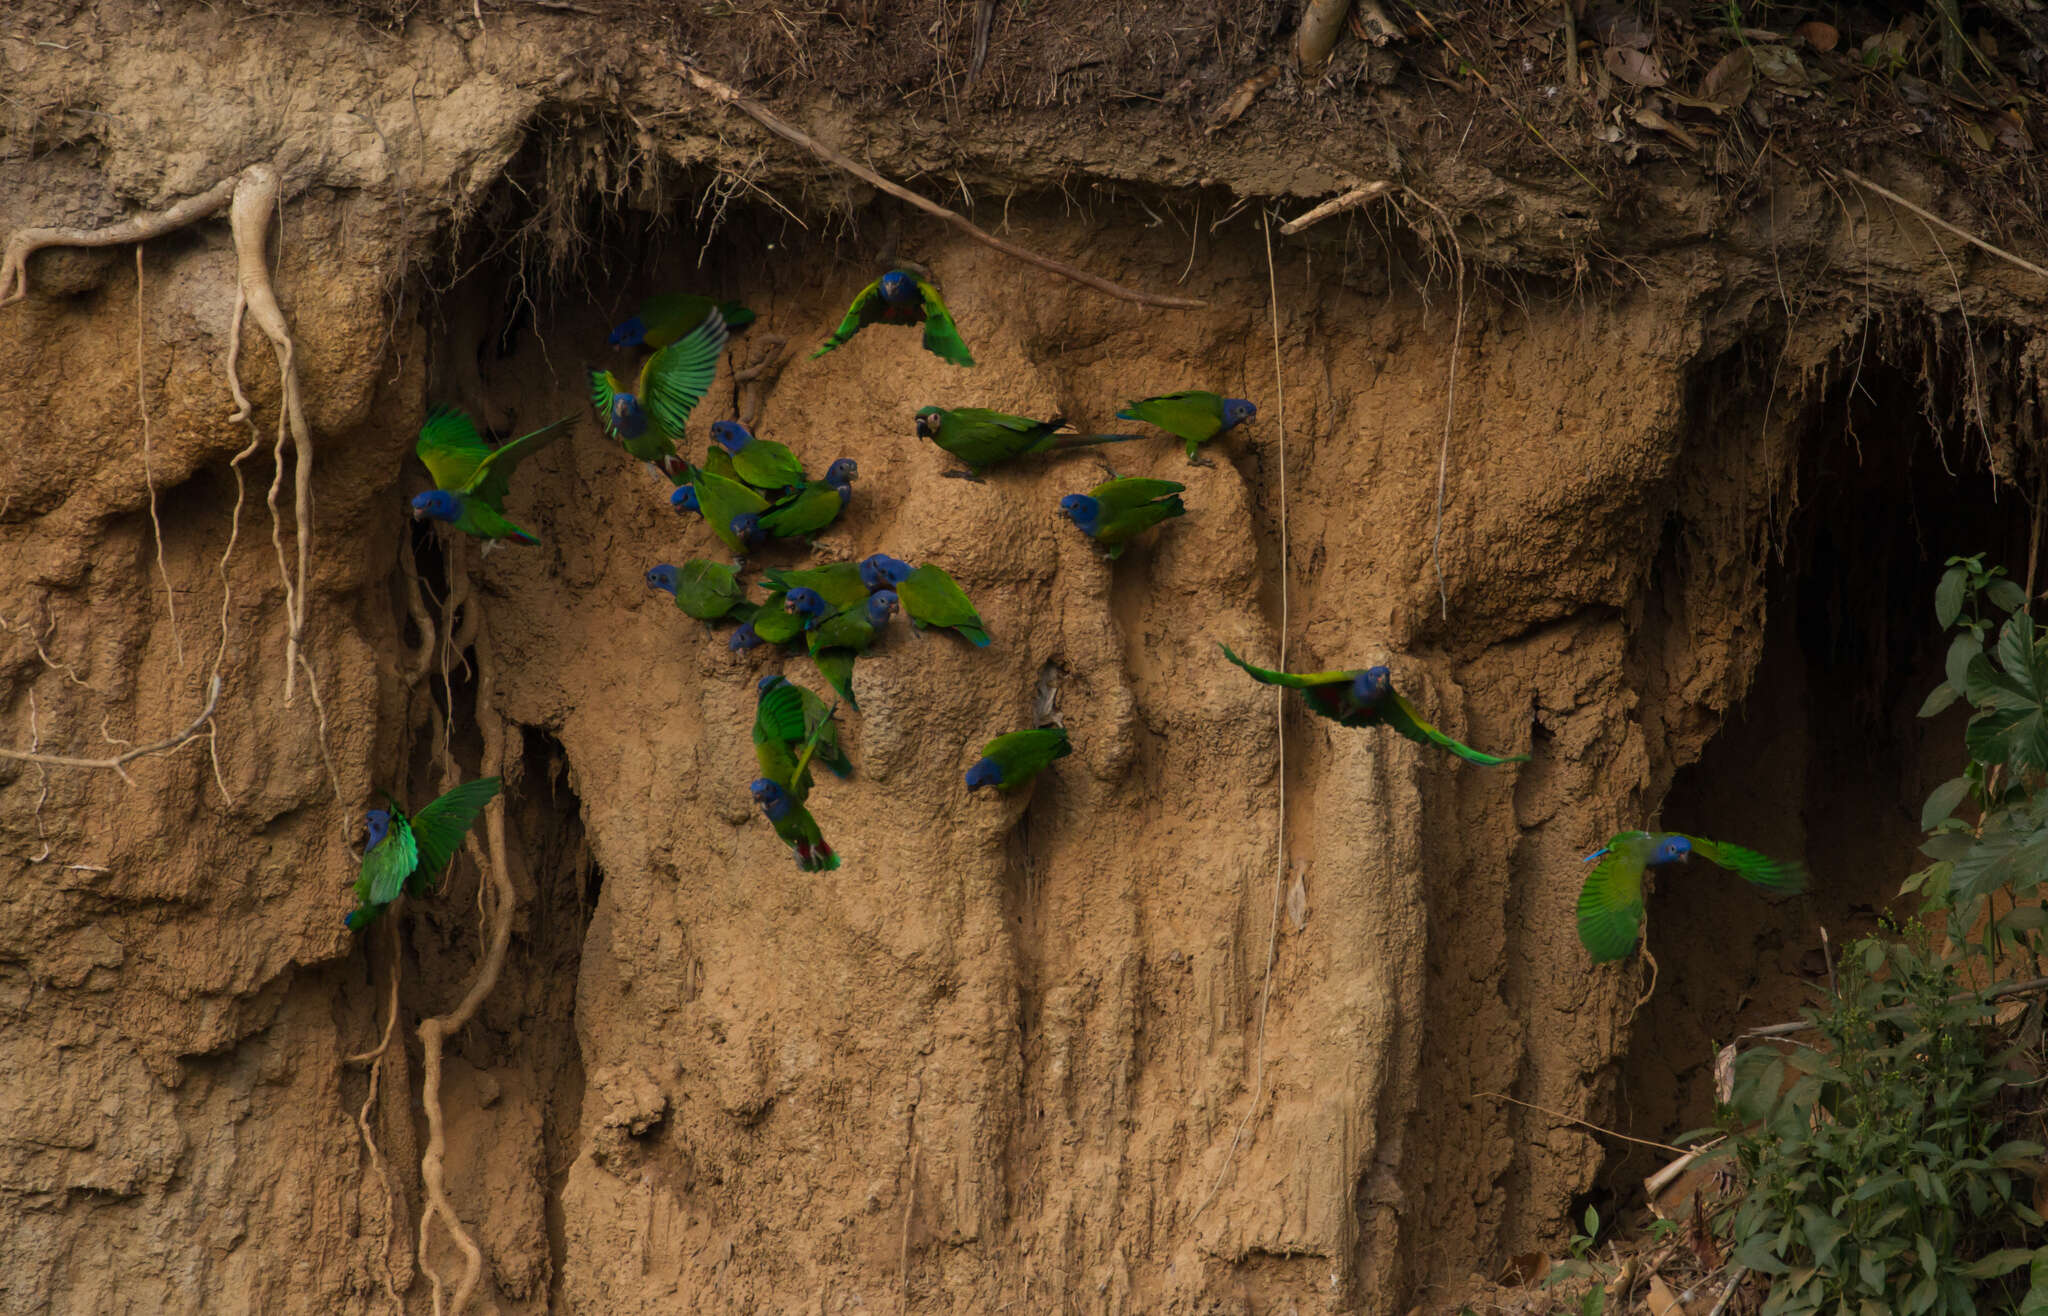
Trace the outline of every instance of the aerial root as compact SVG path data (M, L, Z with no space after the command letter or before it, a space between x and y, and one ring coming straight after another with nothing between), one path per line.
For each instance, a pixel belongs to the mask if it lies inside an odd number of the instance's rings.
M387 941L392 947L390 972L391 976L387 1021L379 1044L373 1050L348 1057L348 1063L369 1063L368 1091L356 1117L359 1134L384 1193L384 1241L380 1256L380 1276L387 1296L400 1316L404 1316L404 1304L390 1265L391 1244L396 1233L394 1225L402 1211L403 1203L397 1195L384 1158L369 1125L369 1112L377 1103L383 1062L391 1044L399 1011L399 991L402 968L401 946L395 930L388 930Z
M746 366L733 372L734 408L740 423L750 430L756 428L760 412L792 355L784 352L788 340L783 336L770 334L760 340L755 358ZM742 396L746 397L745 405L740 404Z
M216 213L231 200L239 180L229 176L205 192L158 212L93 230L64 227L47 227L18 230L12 235L0 259L0 306L26 298L30 286L26 265L29 254L53 246L95 248L141 242L169 233Z
M105 758L88 758L0 748L0 760L18 761L44 765L114 771L133 784L125 770L125 765L140 758L171 751L200 735L213 715L219 701L221 688L219 677L210 679L207 703L191 724L182 731L170 737ZM40 737L37 731L34 738L39 745Z

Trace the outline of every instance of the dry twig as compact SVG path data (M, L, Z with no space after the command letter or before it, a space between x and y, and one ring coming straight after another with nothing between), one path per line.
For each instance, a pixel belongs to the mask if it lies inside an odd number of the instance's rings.
M1321 203L1294 220L1282 224L1279 230L1283 236L1290 236L1333 215L1355 208L1391 190L1394 185L1390 180L1376 180Z
M141 758L170 751L197 737L215 712L221 693L221 679L216 675L210 678L208 699L204 708L189 726L175 735L107 758L86 758L0 748L0 759L46 765L98 770L112 770L132 782L125 770L125 765Z

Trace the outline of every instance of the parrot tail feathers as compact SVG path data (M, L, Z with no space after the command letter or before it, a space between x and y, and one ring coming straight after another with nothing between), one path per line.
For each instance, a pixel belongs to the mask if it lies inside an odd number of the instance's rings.
M1135 434L1076 434L1057 436L1047 447L1052 451L1060 451L1075 448L1142 439L1145 435Z
M821 839L815 842L800 840L795 843L795 851L799 866L804 871L827 871L839 869L841 860L829 844Z
M961 625L953 628L960 635L978 648L988 647L991 642L991 637L987 631L979 627L968 625Z

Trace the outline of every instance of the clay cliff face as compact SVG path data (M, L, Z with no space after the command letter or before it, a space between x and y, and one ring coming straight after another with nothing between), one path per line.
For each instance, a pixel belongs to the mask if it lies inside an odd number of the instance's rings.
M1204 298L1208 310L1164 312L1103 298L911 215L893 236L936 275L981 364L960 371L885 328L808 360L873 266L880 212L841 179L671 86L622 88L581 62L559 14L374 29L338 15L247 16L132 6L33 14L37 46L0 41L23 101L0 143L0 227L109 224L273 160L287 183L271 249L316 450L304 673L283 699L294 464L270 512L279 390L269 345L245 329L240 367L254 426L229 420L235 253L219 218L134 248L37 254L29 297L0 310L0 744L89 759L177 733L222 685L208 733L117 772L1 761L0 1308L11 1312L424 1310L419 1021L453 1007L508 919L507 966L440 1074L448 1198L482 1254L481 1309L508 1311L1395 1311L1548 1241L1606 1154L1586 1133L1488 1093L1591 1119L1628 1119L1615 1087L1644 973L1588 967L1571 931L1580 854L1654 812L1750 690L1771 626L1772 556L1801 497L1802 452L1854 350L1852 317L1783 318L1743 231L1651 252L1640 281L1573 286L1423 277L1421 246L1348 227L1267 246L1259 198L1291 215L1342 184L1252 151L1161 143L1114 121L1053 159L1002 154L1043 120L993 122L960 177L985 225L1130 285ZM579 382L611 323L644 293L676 286L741 298L761 315L732 358L790 339L789 364L735 394L724 374L691 431L740 406L814 468L853 455L862 478L819 559L885 551L946 566L976 598L997 640L987 651L901 629L856 674L852 781L825 781L811 803L845 867L803 875L748 801L754 680L781 659L731 653L642 582L650 564L722 554L650 474L599 437ZM502 727L506 906L465 859L442 893L355 939L340 921L373 787L402 784L413 800L492 765ZM988 405L1106 428L1126 397L1195 384L1258 399L1260 419L1192 469L1172 442L1126 444L960 482L910 425L919 404ZM523 467L509 507L544 543L492 553L412 527L412 438L427 401L449 399L512 432L580 411L576 432ZM1310 718L1222 661L1216 643L1300 670L1381 662L1447 732L1535 760L1490 770ZM1057 498L1099 481L1103 465L1185 481L1190 513L1110 567L1056 511ZM1797 957L1810 909L1733 910L1726 944L1686 963L1699 1018L1733 1019L1736 993ZM988 735L1028 724L1048 697L1076 746L1027 799L969 798L959 778ZM1942 255L1894 229L1878 252L1806 193L1786 200L1818 268L1850 249L1899 300L1926 286ZM2026 297L1994 269L1973 284L1977 316L2028 324ZM919 168L920 128L869 124L884 173ZM647 126L615 151L579 117L622 104ZM1803 845L1799 808L1753 805L1765 843ZM1542 207L1474 186L1460 215ZM1822 915L1883 883L1848 877L1817 896ZM463 1260L436 1223L426 1260L446 1280ZM1106 193L1077 206L1057 186L1072 168ZM1709 1057L1685 1049L1657 1079L1671 1090ZM1555 263L1556 226L1527 240L1529 267Z

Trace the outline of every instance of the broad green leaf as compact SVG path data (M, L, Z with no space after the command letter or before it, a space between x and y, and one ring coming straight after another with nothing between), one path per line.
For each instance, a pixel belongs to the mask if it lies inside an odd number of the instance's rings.
M1958 689L1967 690L1967 671L1971 660L1982 656L1982 643L1971 633L1960 633L1953 638L1945 659L1945 676L1949 683Z
M1970 781L1964 777L1957 777L1941 784L1930 794L1923 807L1921 825L1923 830L1930 830L1939 822L1951 816L1970 790Z
M1958 694L1956 687L1945 681L1932 689L1916 715L1921 718L1929 718L1945 710L1957 700Z
M2022 684L2028 693L2039 696L2042 692L2035 683L2033 625L2030 618L2022 614L2011 617L2001 629L1998 650L1999 665L2008 677Z
M1806 1241L1818 1265L1824 1267L1831 1266L1835 1249L1850 1232L1839 1220L1803 1202L1798 1208Z
M1945 571L1937 586L1935 594L1935 607L1938 625L1944 631L1952 626L1960 615L1964 598L1967 573L1963 567L1957 566Z
M1992 581L1985 587L1985 596L1993 606L2007 613L2017 613L2027 606L2027 596L2024 588L2012 580L2001 578Z
M2003 1249L1992 1253L1962 1268L1960 1273L1971 1278L1981 1279L1996 1278L2031 1263L2034 1257L2033 1251L2021 1249Z
M1996 708L2007 712L2024 713L2038 708L2041 701L2029 686L2018 678L1995 667L1987 657L1979 653L1968 660L1961 685L1972 706Z

